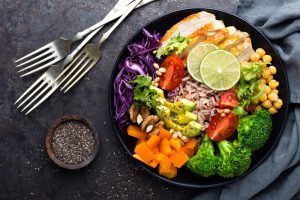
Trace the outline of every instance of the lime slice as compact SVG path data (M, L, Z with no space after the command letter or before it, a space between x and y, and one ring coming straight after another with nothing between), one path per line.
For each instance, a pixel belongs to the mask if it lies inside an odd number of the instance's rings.
M200 82L203 82L203 80L200 73L200 64L203 58L209 53L217 49L218 49L218 47L212 44L199 44L192 49L187 58L187 68L190 75L196 80Z
M214 90L220 91L225 90L227 90L231 88L239 81L240 77L240 65L237 59L234 55L229 52L222 50L215 50L204 57L200 65L200 73L203 79L203 82L209 87Z

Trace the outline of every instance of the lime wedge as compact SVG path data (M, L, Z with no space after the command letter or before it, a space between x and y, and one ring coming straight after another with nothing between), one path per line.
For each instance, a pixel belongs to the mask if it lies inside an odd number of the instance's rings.
M203 82L209 87L214 90L220 91L225 90L227 90L231 88L239 81L240 77L240 65L237 59L234 55L229 52L222 50L215 50L204 57L200 65L200 73L203 79Z
M196 80L200 82L203 82L203 80L200 73L200 64L203 58L209 53L217 49L218 49L218 47L212 44L199 44L192 49L187 58L187 68L190 75Z

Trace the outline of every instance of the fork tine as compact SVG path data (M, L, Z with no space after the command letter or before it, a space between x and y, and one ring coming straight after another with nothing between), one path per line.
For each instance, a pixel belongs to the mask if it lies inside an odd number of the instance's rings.
M19 77L24 77L36 72L46 68L54 64L59 60L55 59L47 63L46 64L39 67L24 74Z
M72 69L64 78L61 82L61 84L65 82L65 79L66 81L68 77L80 66L87 57L83 57L77 64L76 66L72 68ZM82 67L84 67L89 61L90 60L87 60Z
M34 99L29 102L21 111L22 112L25 110L34 102L43 94L50 88L52 84L48 84L40 93L36 95Z
M90 71L92 67L94 67L97 62L98 61L94 62L96 61L92 62L90 66L81 74L79 76L68 88L64 91L64 93L68 92L80 79L89 71Z
M54 53L55 52L50 50L52 49L50 49L45 52L41 54L26 61L16 66L17 68L27 64L38 59L43 57L44 56L45 56L50 53Z
M47 83L44 81L42 82L41 83L38 87L39 88L37 88L24 100L19 104L17 108L21 107L24 103L25 103L35 94Z
M85 54L84 52L83 52L79 54L71 61L73 62L68 63L64 69L59 75L59 76L55 78L55 82L56 81L62 77L62 74L63 76L66 72L67 71L68 71L79 58Z
M45 62L46 61L50 60L51 59L56 57L53 55L51 55L33 64L18 71L18 73L34 67L40 64Z
M15 61L14 62L16 63L21 61L38 53L46 49L51 47L52 44L50 43L46 45L30 53Z
M25 115L27 115L42 103L52 94L56 91L57 87L52 87L52 89L38 102L28 111L27 111Z
M88 60L87 60L75 74L73 75L72 76L68 81L60 90L61 91L70 84L70 82L74 80L77 76L85 67L86 66L92 61ZM65 77L63 81L67 79L78 67L77 65L76 68L72 69L72 71L68 73L66 77Z
M41 80L45 78L45 76L43 75L39 78L38 79L38 80L33 83L22 95L18 98L14 104L14 105L18 103L21 99L31 91Z

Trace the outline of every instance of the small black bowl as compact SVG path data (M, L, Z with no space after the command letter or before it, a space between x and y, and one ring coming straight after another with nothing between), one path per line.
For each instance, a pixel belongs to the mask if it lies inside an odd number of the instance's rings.
M99 147L99 136L97 130L91 125L93 124L85 119L84 119L77 115L68 115L60 118L53 123L48 130L46 137L46 146L47 152L50 157L54 163L63 168L73 170L82 168L86 166L93 161L97 154ZM95 147L92 154L91 154L89 158L88 158L80 164L74 165L67 164L59 160L55 155L52 148L52 141L54 132L57 127L61 124L68 121L78 121L85 124L88 128L89 127L92 132L94 136L95 142Z
M270 138L264 146L259 151L253 152L252 159L252 163L249 170L244 176L259 166L268 156L271 153L280 137L283 129L286 122L289 102L289 90L286 72L281 60L278 54L270 42L258 29L239 17L219 10L211 9L196 8L194 9L189 9L173 12L158 18L149 23L143 27L132 36L126 44L118 57L111 75L109 93L109 103L111 119L118 137L125 148L130 155L133 155L133 152L135 144L135 140L126 134L126 130L121 130L115 122L114 120L115 108L113 104L114 92L113 84L117 74L119 71L119 64L123 62L129 55L129 51L127 49L128 44L141 41L143 37L142 30L144 28L151 32L155 31L159 32L163 35L170 27L185 17L200 11L206 11L215 15L218 20L223 20L226 26L234 26L238 29L249 33L252 40L253 48L255 49L260 47L266 50L267 53L273 57L272 64L277 67L277 74L273 77L281 83L278 88L280 97L284 102L283 106L278 113L272 116L273 124L273 130ZM235 178L228 179L217 176L206 178L201 177L191 172L184 167L179 170L177 177L171 180L159 175L156 169L152 169L143 164L138 162L148 172L154 176L166 182L179 186L194 188L206 188L215 187L230 183L239 179L243 176Z

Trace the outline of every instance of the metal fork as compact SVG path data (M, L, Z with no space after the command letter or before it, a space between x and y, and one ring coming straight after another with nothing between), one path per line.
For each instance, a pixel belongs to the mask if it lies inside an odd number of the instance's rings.
M64 68L68 68L68 69L72 66L76 64L76 66L82 64L81 56L77 56L69 63L65 63L61 65L53 65L35 82L22 94L14 104L21 102L18 106L18 108L24 105L25 107L20 111L28 110L25 115L29 114L31 112L48 98L52 94L56 91L57 88L61 85L64 78ZM128 10L124 14L119 20L122 19L119 23L130 13L129 8L131 12L136 6L141 0L137 0L139 1L134 2L129 5ZM98 28L89 35L84 39L82 43L89 41L98 31ZM76 51L77 49L73 50ZM150 2L152 1L147 1Z
M22 72L23 74L19 77L23 77L39 71L48 67L56 63L66 57L70 52L71 45L75 42L80 40L87 35L97 29L101 29L105 24L121 16L124 12L134 0L119 0L115 6L110 12L103 20L92 26L83 31L79 32L74 36L70 39L66 39L61 37L38 49L34 51L15 61L15 63L20 63L18 62L25 61L16 66L17 68L22 67L18 72L18 73ZM65 62L70 62L74 57L77 52L73 51L73 53L68 57L67 57ZM154 0L143 0L138 7L142 6L149 3ZM84 46L82 44L81 48Z

